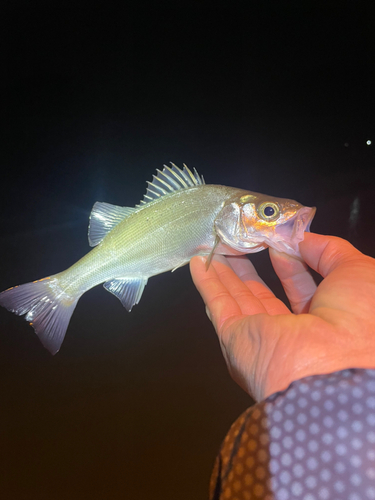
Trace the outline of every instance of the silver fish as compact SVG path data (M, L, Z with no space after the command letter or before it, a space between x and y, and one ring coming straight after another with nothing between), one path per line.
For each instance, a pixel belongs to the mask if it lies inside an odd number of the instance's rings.
M90 217L88 234L89 244L95 248L68 269L40 280L11 288L0 294L0 305L19 315L26 315L25 319L31 324L45 347L53 354L59 350L65 335L71 316L81 295L102 282L106 290L117 296L128 312L139 302L149 277L186 265L195 255L209 255L208 266L213 253L229 255L258 252L269 246L300 258L298 245L308 230L316 208L303 207L296 201L268 196L240 189L218 185L207 185L194 168L192 172L185 164L183 170L172 164L153 176L142 201L134 208L116 206L100 202L94 204Z

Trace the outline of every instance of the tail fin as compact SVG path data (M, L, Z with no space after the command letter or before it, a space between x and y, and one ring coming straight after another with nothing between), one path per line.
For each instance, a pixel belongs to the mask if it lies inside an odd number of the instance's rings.
M63 341L71 316L80 297L72 297L63 291L59 286L57 274L37 281L13 287L0 293L0 305L13 312L18 315L22 315L26 314L25 319L29 321L44 346L53 354L58 352Z

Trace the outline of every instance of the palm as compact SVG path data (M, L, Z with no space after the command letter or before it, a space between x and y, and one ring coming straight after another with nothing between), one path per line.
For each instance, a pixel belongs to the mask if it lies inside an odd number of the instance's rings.
M307 375L330 372L339 369L356 366L369 367L373 364L371 352L375 346L375 320L372 315L375 305L375 261L359 252L343 240L308 234L300 247L307 263L325 278L317 289L305 263L270 250L271 260L289 299L293 313L267 287L258 275L247 257L217 257L206 273L201 259L193 259L191 265L193 278L206 304L217 332L228 367L233 377L243 388L257 399L286 388L292 381Z

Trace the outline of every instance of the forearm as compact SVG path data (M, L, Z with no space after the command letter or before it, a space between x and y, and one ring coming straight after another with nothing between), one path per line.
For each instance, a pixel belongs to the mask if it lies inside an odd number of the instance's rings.
M308 493L318 498L350 498L350 494L375 495L375 370L354 369L337 372L327 375L312 376L294 382L284 391L276 393L248 409L232 426L221 448L211 480L210 499L215 500L227 498L236 498L236 491L241 492L243 498L276 498L302 497Z

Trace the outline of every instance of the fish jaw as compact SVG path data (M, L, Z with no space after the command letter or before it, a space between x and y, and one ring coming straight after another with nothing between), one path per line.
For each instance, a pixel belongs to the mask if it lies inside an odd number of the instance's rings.
M299 243L304 240L304 232L309 232L311 223L316 211L316 207L303 207L297 211L295 216L286 221L285 223L275 226L274 231L265 241L269 246L280 252L286 253L299 259L302 259L299 249Z

